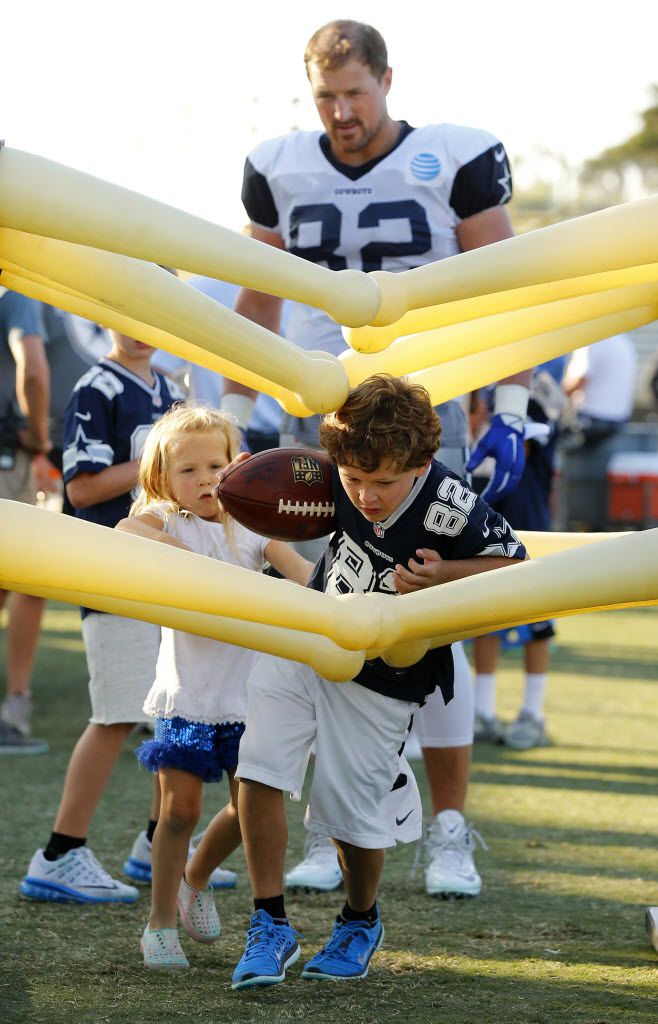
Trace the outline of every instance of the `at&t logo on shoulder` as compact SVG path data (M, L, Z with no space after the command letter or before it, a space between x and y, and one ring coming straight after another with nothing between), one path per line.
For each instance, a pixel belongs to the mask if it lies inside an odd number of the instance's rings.
M410 165L411 171L414 177L422 181L427 181L432 180L439 176L441 169L441 161L432 153L423 152L418 154L412 158Z

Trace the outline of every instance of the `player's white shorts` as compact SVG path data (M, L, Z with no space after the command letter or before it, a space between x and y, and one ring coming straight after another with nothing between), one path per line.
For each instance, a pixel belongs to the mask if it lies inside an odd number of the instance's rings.
M247 726L240 745L237 777L295 794L301 793L313 740L316 744L316 756L305 826L312 832L330 836L362 848L379 849L396 845L396 818L404 818L400 792L386 800L401 772L399 752L418 704L379 695L354 682L336 683L325 681L306 665L262 655L247 683ZM417 798L407 791L409 807L419 814Z
M438 688L428 697L426 703L414 716L413 730L422 747L445 748L467 746L473 743L474 715L474 689L470 667L461 642L452 645L454 668L454 698L446 705Z
M82 630L90 678L89 687L92 711L90 722L94 724L107 725L122 723L142 723L150 720L143 710L144 702L155 678L160 639L160 629L157 625L110 614L90 613L82 621Z

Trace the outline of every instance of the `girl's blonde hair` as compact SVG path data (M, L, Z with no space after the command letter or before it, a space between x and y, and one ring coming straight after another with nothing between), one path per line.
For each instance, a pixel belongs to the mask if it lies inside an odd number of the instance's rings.
M158 504L166 514L176 514L184 511L176 500L169 486L168 471L171 444L178 436L199 433L218 432L225 438L229 462L233 460L241 451L241 435L233 420L223 412L201 403L182 403L173 407L158 420L149 431L140 461L138 482L141 491L129 510L132 516L148 511L150 505Z

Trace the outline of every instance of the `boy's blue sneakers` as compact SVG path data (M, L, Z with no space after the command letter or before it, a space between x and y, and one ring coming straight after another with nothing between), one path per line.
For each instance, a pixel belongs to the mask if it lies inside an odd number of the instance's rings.
M256 986L265 986L280 983L285 979L286 968L297 961L301 953L297 940L298 933L288 924L277 924L265 910L258 910L252 915L248 931L245 951L233 973L232 990Z
M378 914L376 921L371 926L361 920L344 922L339 918L336 922L331 936L325 946L309 961L305 964L301 975L302 979L333 979L342 980L363 978L367 976L370 961L374 953L381 947L384 937L384 930Z

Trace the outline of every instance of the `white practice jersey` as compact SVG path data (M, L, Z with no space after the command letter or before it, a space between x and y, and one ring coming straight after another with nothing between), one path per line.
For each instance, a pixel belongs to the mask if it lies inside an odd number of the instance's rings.
M336 270L350 268L399 272L451 256L460 251L456 230L460 221L510 200L513 191L506 149L495 136L483 130L448 124L413 128L403 121L397 145L383 156L356 167L339 163L332 155L327 137L320 131L298 131L260 144L246 160L242 198L251 222L280 234L289 252ZM324 350L336 355L346 348L339 326L321 311L299 303L294 307L285 336L301 348Z

